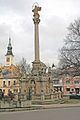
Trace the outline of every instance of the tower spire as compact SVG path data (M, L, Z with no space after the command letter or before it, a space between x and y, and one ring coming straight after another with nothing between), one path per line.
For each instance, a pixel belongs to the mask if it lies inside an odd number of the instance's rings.
M6 56L8 55L12 55L13 57L12 47L11 42L11 38L9 36L9 43L8 44Z
M13 59L14 55L13 55L11 42L11 38L9 36L9 41L7 49L7 52L5 56L5 65L12 65L13 63Z

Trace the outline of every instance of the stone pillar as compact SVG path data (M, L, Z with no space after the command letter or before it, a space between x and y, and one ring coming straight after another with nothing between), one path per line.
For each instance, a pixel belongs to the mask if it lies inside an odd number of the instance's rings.
M22 100L26 100L27 98L26 93L25 89L26 91L26 76L23 76L20 81L21 91L19 95L21 101Z
M35 47L35 61L40 61L40 57L39 48L39 27L37 23L35 23L35 45L34 43Z
M35 36L34 34L34 39L35 43L34 41L35 51L35 62L39 62L40 61L39 48L39 27L40 19L39 18L40 16L38 12L41 11L41 7L37 6L39 5L34 5L34 7L32 11L34 13L33 17L34 27L34 32Z

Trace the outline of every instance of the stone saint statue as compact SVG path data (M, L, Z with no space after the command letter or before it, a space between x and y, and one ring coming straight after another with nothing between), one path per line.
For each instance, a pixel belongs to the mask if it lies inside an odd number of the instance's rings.
M35 13L34 14L33 16L37 18L41 17L40 16L38 12L39 11L41 11L41 7L40 7L36 5L35 5L34 9L31 11Z

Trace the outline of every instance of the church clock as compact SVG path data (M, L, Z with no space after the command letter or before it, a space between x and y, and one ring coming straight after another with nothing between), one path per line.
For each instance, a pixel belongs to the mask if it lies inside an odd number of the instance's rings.
M8 56L6 60L8 62L10 62L10 58Z

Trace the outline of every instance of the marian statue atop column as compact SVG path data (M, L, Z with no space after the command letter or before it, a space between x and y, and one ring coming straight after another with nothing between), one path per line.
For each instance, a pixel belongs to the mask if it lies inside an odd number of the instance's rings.
M32 13L33 12L34 13L33 16L34 18L33 19L34 23L37 22L39 23L40 21L39 17L40 17L39 11L41 11L41 7L38 6L38 4L34 4L33 7ZM36 22L36 20L37 20L37 21Z

